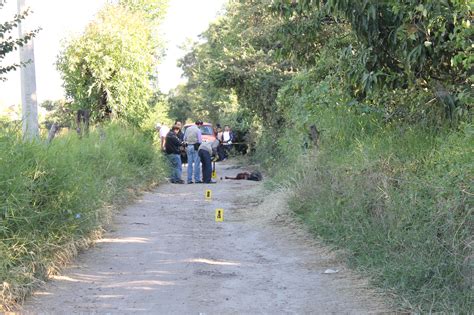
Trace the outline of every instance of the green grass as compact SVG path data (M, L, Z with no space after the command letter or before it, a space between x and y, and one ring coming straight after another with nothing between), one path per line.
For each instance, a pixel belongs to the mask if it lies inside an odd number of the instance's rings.
M290 206L310 227L316 236L345 253L344 257L352 267L367 275L379 287L397 295L395 307L416 312L473 313L473 276L472 251L474 224L473 210L474 180L474 128L467 115L463 121L449 121L443 117L443 104L430 101L434 97L424 89L402 89L371 94L361 103L342 89L340 77L328 75L321 79L317 70L299 73L280 92L277 102L284 114L285 124L276 130L264 130L255 157L267 170L272 178L267 184L270 188L283 185L293 190L294 196L290 201ZM314 124L321 132L321 141L318 148L307 146L309 126Z
M472 125L466 125L461 130L435 133L425 129L399 129L382 127L376 132L351 133L352 144L348 144L346 137L335 138L329 130L318 153L308 152L291 164L286 161L274 178L273 184L289 183L295 193L289 205L311 228L316 235L330 244L344 250L349 264L371 278L374 284L391 292L397 292L397 307L418 312L439 312L472 313L472 284L473 186L474 174L473 155L474 141ZM345 125L343 116L339 116L339 126Z
M42 142L26 143L20 140L18 134L4 129L0 133L0 309L6 309L18 302L39 282L45 279L48 273L62 263L57 254L67 256L75 251L75 244L85 244L88 237L100 228L110 217L110 206L122 203L129 199L135 190L161 180L164 176L165 166L150 140L146 138L139 132L121 124L111 124L104 128L105 138L100 136L97 130L92 131L89 137L79 138L73 133L57 137L50 146Z

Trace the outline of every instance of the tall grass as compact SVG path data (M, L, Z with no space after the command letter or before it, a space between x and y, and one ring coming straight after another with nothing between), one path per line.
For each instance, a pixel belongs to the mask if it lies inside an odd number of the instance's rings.
M472 251L474 223L473 218L474 142L472 125L467 125L458 132L435 133L424 129L407 129L398 132L390 128L380 128L377 133L363 132L353 139L352 144L341 144L333 136L323 141L319 150L310 150L300 155L293 153L290 158L281 158L285 163L273 167L273 185L289 185L294 193L289 205L311 228L314 233L328 243L345 251L347 260L351 266L371 277L376 285L396 294L401 308L419 312L443 312L472 313ZM340 127L348 117L338 119Z
M471 310L472 294L472 266L469 261L472 251L472 164L472 151L465 146L474 147L473 139L462 134L448 136L449 145L443 144L423 152L423 147L433 145L430 139L408 135L395 139L398 144L376 141L369 139L360 142L346 153L322 152L313 160L312 168L307 168L304 180L295 185L295 196L291 202L292 207L312 228L314 232L330 243L347 250L348 261L354 266L370 274L378 285L400 294L403 306L418 311L441 311L464 312Z
M399 308L420 312L472 313L473 272L472 253L474 225L473 209L474 181L474 126L468 122L462 123L456 128L443 126L441 119L426 115L422 107L429 95L421 91L409 99L406 91L391 91L391 102L407 107L421 107L420 115L426 121L397 120L387 121L382 111L375 106L364 108L363 104L349 107L350 99L338 87L336 79L329 77L315 80L310 72L295 78L279 95L279 102L286 112L287 127L269 133L280 135L276 142L268 141L269 137L262 137L257 157L273 175L269 186L287 185L295 192L289 206L311 227L314 233L328 244L343 250L350 265L371 277L374 283L397 296ZM308 146L308 127L314 123L322 132L320 147ZM407 96L401 101L399 94Z
M45 279L47 275L57 264L57 254L67 247L74 250L74 243L83 242L92 233L100 228L110 216L110 206L125 201L134 189L157 182L163 178L165 165L149 140L139 132L121 124L111 124L101 131L95 130L87 137L80 139L73 133L58 137L49 145L39 142L28 143L21 141L17 133L4 130L0 131L0 303L0 308L6 309L22 299L36 283Z

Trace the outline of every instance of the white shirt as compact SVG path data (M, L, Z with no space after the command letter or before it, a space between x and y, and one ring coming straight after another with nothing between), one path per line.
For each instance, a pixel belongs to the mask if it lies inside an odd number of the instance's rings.
M167 128L169 127L162 125L164 126L161 126L159 133L160 134L160 138L162 137L166 137L167 133L168 134L170 130L170 128Z
M230 137L230 132L226 131L224 131L223 134L223 142L226 143L230 140L231 140Z

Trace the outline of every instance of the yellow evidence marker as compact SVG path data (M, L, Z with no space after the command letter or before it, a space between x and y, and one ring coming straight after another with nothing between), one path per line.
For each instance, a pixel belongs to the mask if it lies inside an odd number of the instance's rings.
M212 176L211 177L212 179L216 179L217 177L216 171L214 169L212 172Z
M206 190L205 195L205 199L206 201L210 201L212 198L212 191L210 190Z
M216 209L215 217L215 221L218 222L223 222L224 220L224 209Z

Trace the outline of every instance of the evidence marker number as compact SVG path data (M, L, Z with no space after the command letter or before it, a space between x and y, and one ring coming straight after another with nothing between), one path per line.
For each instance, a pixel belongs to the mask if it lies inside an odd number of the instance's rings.
M205 195L205 200L210 201L212 198L212 191L210 190L206 190Z
M215 221L218 222L223 222L224 220L224 209L216 209L215 216Z

